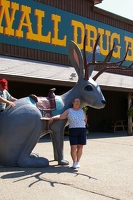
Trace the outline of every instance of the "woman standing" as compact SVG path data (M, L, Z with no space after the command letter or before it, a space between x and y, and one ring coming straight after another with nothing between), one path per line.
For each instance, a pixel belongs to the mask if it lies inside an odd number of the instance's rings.
M73 162L73 168L79 168L80 166L79 162L82 155L83 145L86 145L86 127L87 119L86 115L83 110L83 109L80 108L80 100L79 98L75 98L72 103L72 108L67 109L64 113L52 117L49 122L51 123L55 120L60 120L68 118L69 124L69 138L71 149L71 155Z

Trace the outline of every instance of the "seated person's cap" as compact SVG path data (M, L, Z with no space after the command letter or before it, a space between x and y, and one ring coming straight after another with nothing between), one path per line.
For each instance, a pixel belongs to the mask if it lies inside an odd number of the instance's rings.
M0 78L0 84L1 84L3 89L8 89L8 81L6 79L2 78L1 80Z

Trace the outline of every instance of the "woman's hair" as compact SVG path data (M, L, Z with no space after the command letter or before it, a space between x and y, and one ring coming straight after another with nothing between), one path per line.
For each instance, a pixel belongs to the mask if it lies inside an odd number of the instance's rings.
M73 99L72 102L72 107L73 105L74 100L75 102L75 99L79 99L80 103L81 101L82 100L78 97L77 97Z
M72 101L71 108L73 108L73 102L76 100L74 99L79 99L81 103L81 99L79 97L75 97Z

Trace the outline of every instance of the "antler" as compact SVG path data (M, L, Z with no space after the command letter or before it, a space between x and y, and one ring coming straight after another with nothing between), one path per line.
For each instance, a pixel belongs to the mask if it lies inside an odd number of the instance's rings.
M116 62L110 62L110 63L106 61L109 54L111 54L112 57L113 49L112 49L106 57L103 63L103 65L101 62L101 66L102 65L105 67L101 69L93 78L95 81L103 72L111 70L116 70L129 71L133 71L133 69L130 68L133 66L133 62L130 66L126 67L121 67L127 56L129 48L129 46L128 46L124 57L123 60Z
M85 50L86 36L85 34L84 41L83 51L84 53L84 61L85 75L85 80L88 80L88 67L96 64L95 61L95 54L97 45L100 38L100 34L98 37L95 44L92 57L92 62L88 64L87 63Z
M130 66L126 67L121 67L127 56L129 48L129 46L128 46L124 57L121 61L115 62L109 62L112 56L114 50L115 44L116 43L114 43L112 48L104 60L104 61L99 63L95 61L95 54L97 45L100 38L100 34L98 37L95 44L92 57L92 62L91 62L87 64L86 56L85 51L85 46L86 36L85 34L84 41L84 59L85 75L85 80L88 80L88 67L93 66L103 66L103 67L93 78L95 81L103 72L111 70L120 70L129 71L133 71L133 69L130 68L133 66L133 62Z
M85 33L84 40L83 49L84 61L85 75L85 80L88 80L88 73L87 62L85 50L86 39L86 35Z

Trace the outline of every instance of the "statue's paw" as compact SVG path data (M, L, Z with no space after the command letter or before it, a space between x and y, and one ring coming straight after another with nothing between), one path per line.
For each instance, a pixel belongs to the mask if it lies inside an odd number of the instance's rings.
M49 162L48 159L40 157L39 158L33 157L28 157L30 158L27 157L25 158L23 158L19 159L18 164L17 166L23 168L41 168L48 167L49 166Z
M64 160L58 161L58 165L69 165L69 162L68 161L63 159Z

